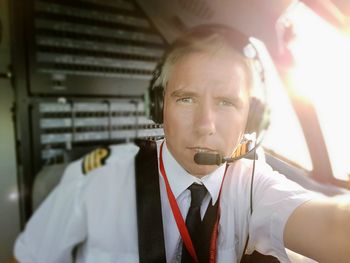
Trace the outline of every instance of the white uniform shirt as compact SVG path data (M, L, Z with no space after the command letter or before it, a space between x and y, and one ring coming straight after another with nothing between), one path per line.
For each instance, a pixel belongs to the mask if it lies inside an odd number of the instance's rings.
M72 163L67 169L60 183L34 214L28 223L25 230L18 238L15 245L15 256L21 262L72 262L71 252L73 247L79 244L77 251L77 262L91 263L128 262L139 262L138 253L134 159L138 151L138 147L132 144L111 146L111 154L105 166L92 171L84 176L81 171L81 160ZM311 199L314 195L272 170L266 163L259 161L256 164L253 192L253 215L250 217L250 185L252 161L240 159L228 168L220 200L221 214L219 225L218 247L217 258L218 262L239 262L249 230L250 239L248 247L249 251L257 250L262 253L278 257L281 262L289 262L283 244L283 232L287 219L297 206ZM218 199L219 190L225 167L221 166L214 172L200 179L191 176L180 166L172 156L164 143L163 152L164 165L171 188L177 200L181 212L185 219L190 203L190 192L186 189L194 182L204 183L209 192L203 202L201 212L203 216L210 199L214 202ZM164 234L167 262L178 262L181 252L181 238L169 205L163 180L160 175L160 181Z

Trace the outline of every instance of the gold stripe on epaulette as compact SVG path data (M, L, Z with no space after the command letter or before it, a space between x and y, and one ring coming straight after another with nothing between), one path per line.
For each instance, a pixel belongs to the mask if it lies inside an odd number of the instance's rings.
M246 154L249 150L249 149L248 145L252 142L249 140L247 141L246 141L238 145L235 151L232 156L232 158L237 158L241 156Z
M106 147L107 148L100 148L96 149L90 153L85 156L82 162L82 170L83 174L86 174L104 165L106 161L110 154L110 149Z

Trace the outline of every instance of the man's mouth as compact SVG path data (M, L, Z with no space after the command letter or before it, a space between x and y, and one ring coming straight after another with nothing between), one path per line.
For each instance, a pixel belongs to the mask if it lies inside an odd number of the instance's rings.
M194 150L196 152L204 152L217 153L217 151L213 149L205 147L189 147L189 149Z

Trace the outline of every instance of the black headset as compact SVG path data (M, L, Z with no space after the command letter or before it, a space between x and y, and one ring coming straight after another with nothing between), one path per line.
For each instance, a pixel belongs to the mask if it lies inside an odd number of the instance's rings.
M250 38L234 28L223 25L215 24L208 25L203 25L196 27L190 31L183 37L177 40L173 43L165 54L153 73L153 77L151 81L145 101L149 117L157 124L163 124L164 90L160 78L164 63L167 57L173 50L185 45L187 36L205 37L217 33L225 34L224 36L228 38L233 47L247 58L252 59L260 79L258 80L261 87L264 98L253 96L251 96L247 123L245 133L248 134L255 132L257 136L261 134L261 132L268 128L270 111L267 101L267 94L265 82L265 74L262 62L261 62L257 48L255 47Z

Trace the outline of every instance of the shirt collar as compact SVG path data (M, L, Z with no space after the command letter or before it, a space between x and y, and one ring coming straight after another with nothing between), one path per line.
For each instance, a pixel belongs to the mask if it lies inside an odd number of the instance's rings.
M201 178L198 178L190 174L177 162L168 149L166 144L166 140L164 140L163 149L163 159L165 171L172 191L176 199L177 197L191 185L191 184L195 182L200 184L204 184L211 196L213 205L215 204L218 198L219 193L221 184L225 170L225 165L219 166L216 170L209 174Z

